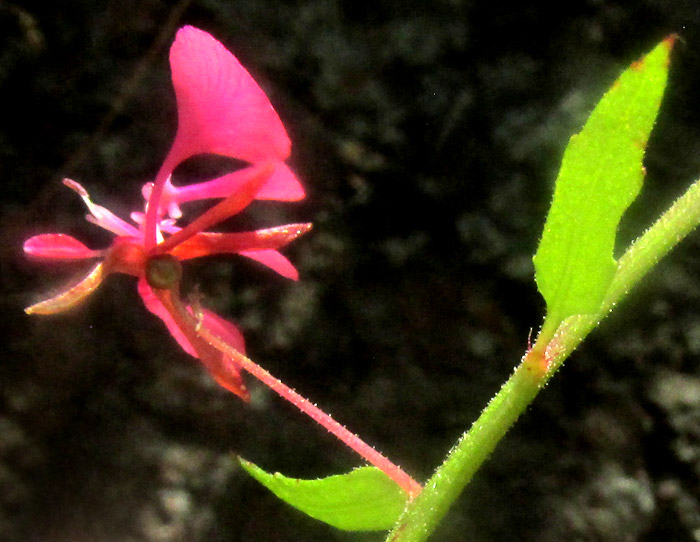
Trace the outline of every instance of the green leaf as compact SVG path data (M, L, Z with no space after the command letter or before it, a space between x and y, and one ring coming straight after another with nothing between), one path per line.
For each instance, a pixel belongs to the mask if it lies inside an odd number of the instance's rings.
M581 132L570 139L555 186L553 200L534 261L538 288L547 302L547 323L555 329L566 318L572 315L597 313L617 267L613 254L617 228L622 215L640 191L644 175L643 160L645 148L657 114L667 79L669 58L674 38L669 36L646 56L629 67L604 96L590 116Z
M392 529L406 506L407 496L400 487L377 468L368 466L358 468L346 474L330 476L322 479L310 480L297 479L286 477L279 473L270 474L252 463L239 457L240 464L247 472L281 499L308 515L337 528L350 531L375 531Z

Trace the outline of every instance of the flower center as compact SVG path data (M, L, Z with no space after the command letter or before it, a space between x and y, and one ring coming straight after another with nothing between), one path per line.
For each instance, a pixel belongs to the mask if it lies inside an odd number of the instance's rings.
M152 288L164 290L170 290L176 287L179 283L182 276L182 267L179 261L173 256L169 254L163 254L149 257L146 264L145 276L147 282Z

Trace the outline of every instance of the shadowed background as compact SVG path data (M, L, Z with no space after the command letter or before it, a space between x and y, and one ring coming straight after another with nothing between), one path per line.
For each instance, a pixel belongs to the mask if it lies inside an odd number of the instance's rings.
M339 533L287 507L242 473L233 459L237 453L269 470L310 478L351 470L359 459L286 404L248 378L254 400L248 405L216 386L143 307L131 277L112 277L84 305L64 315L26 317L21 308L80 275L80 266L42 265L23 259L22 240L41 232L66 232L99 249L110 239L85 221L83 203L59 182L66 175L84 184L95 201L124 216L141 204L140 187L155 174L175 133L176 118L166 54L177 26L191 24L207 30L232 50L270 96L294 143L292 163L309 194L298 204L258 203L230 224L234 228L313 220L315 230L285 250L303 277L294 284L243 258L215 258L186 265L186 286L199 285L207 304L238 323L246 335L249 356L327 410L423 481L510 373L542 318L544 305L534 285L532 262L563 148L618 73L670 32L679 33L666 97L647 155L648 182L620 228L621 249L700 175L700 7L694 2L580 0L562 5L539 1L510 5L472 0L343 2L332 1L193 0L177 4L152 0L72 1L48 5L40 2L0 2L0 181L0 335L0 540L115 542L236 541L380 541L382 534ZM700 375L700 278L699 237L695 234L668 258L572 358L507 437L433 537L442 541L694 541L700 528ZM179 172L185 178L203 174L205 164L195 163Z

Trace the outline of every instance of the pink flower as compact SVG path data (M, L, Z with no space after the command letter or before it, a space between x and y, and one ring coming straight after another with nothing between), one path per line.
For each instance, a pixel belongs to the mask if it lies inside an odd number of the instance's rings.
M145 213L131 213L131 224L91 201L86 190L74 181L66 179L64 183L79 194L88 208L87 220L113 233L115 237L108 249L92 250L73 237L62 234L41 234L24 242L24 251L31 256L49 260L98 260L90 272L77 284L56 295L32 305L25 310L30 314L53 314L67 310L82 302L110 273L124 273L138 278L138 291L147 309L160 318L183 349L202 362L219 384L248 401L249 397L236 363L199 337L197 326L202 325L240 351L244 351L243 337L234 325L197 304L188 307L179 299L180 261L221 253L240 254L264 264L284 276L296 280L299 273L278 249L310 230L312 224L291 224L251 232L221 233L207 230L244 209L255 199L292 201L302 199L305 193L294 174L284 162L290 154L290 142L282 123L264 93L233 55L208 33L188 26L179 30L170 51L170 62L178 109L178 130L173 144L153 182L144 185ZM170 178L175 167L187 158L204 153L225 155L248 163L243 169L211 181L175 187ZM202 199L220 199L213 206L182 228L176 224L182 215L181 204Z

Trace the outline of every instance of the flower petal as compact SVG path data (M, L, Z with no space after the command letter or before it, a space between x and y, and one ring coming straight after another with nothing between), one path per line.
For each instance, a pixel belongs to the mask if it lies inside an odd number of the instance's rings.
M254 163L268 161L281 161L288 157L291 144L283 125L264 92L240 63L223 45L208 33L190 26L185 26L179 30L170 51L170 61L178 111L178 128L176 137L166 161L169 172L184 159L199 153L213 153L229 156Z
M79 282L60 293L52 297L28 307L24 310L28 314L54 314L66 311L81 303L84 299L97 289L106 275L102 261L100 262Z
M70 260L96 258L102 256L102 251L92 250L76 239L68 235L62 234L43 234L34 236L25 241L23 248L25 253L34 257L50 259L66 259Z
M179 204L190 201L213 198L224 198L241 189L249 177L251 169L255 167L249 167L206 182L198 183L175 187L169 182L165 182L161 203L161 209L179 209ZM287 201L295 201L305 198L304 190L296 176L286 164L279 162L268 179L255 196L256 199Z
M270 178L256 195L256 199L287 201L297 201L305 198L305 192L301 184L296 176L286 164L279 162Z
M174 247L169 253L182 261L203 256L226 253L239 253L243 251L270 249L277 249L289 243L310 230L313 225L309 223L291 224L251 232L229 233L202 232Z
M218 384L240 397L247 402L250 397L237 364L218 350L199 337L194 321L195 317L191 312L187 314L181 313L190 310L172 297L172 292L167 290L152 290L144 278L138 282L138 290L148 310L160 318L181 347L190 355L200 360ZM236 349L244 353L245 347L243 336L235 326L207 309L201 309L201 319L197 325L203 325Z
M239 254L255 260L272 269L284 277L294 280L299 280L299 273L289 260L276 250L256 250L254 251L240 251Z

